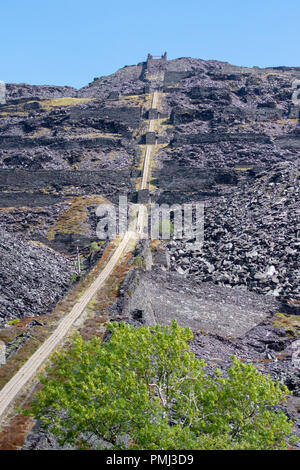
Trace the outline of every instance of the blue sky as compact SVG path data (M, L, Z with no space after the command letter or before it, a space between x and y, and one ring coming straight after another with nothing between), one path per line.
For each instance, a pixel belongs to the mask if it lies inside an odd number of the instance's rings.
M300 0L216 0L212 1L194 0L81 0L3 0L0 5L0 81L20 83L68 85L78 88L85 85L96 77L112 73L121 67L143 61L149 51L154 55L167 51L170 59L184 56L227 61L237 65L251 66L256 65L261 67L276 65L299 66Z

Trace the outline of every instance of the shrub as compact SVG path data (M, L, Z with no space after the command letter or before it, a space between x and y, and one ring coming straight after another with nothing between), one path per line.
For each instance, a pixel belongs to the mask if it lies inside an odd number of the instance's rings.
M90 246L90 250L93 252L97 252L100 251L101 247L99 247L98 243L95 241L93 241Z
M9 320L8 325L12 325L11 326L19 324L20 320L18 319L14 319L10 321Z
M142 267L146 264L144 263L141 255L139 255L141 254L137 255L134 259L132 263L133 266Z

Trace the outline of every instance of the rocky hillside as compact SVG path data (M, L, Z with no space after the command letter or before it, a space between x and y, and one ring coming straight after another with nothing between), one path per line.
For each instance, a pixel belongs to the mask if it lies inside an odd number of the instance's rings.
M19 236L15 236L1 230L0 235L1 265L0 279L1 289L0 328L6 321L26 316L37 316L50 311L63 296L71 284L71 276L74 271L74 264L66 257L40 244L25 241Z
M192 247L193 239L146 242L135 249L132 265L125 267L131 271L122 285L114 286L114 305L109 305L102 298L94 306L94 313L102 323L104 318L122 319L136 324L169 323L175 316L182 324L193 327L195 338L190 346L199 357L225 368L232 353L247 361L256 363L259 369L286 383L296 393L288 411L299 418L299 376L292 363L293 343L299 336L299 266L300 225L299 214L299 160L300 144L299 107L293 99L293 83L300 78L300 67L245 68L218 61L183 58L174 60L154 59L150 56L147 61L122 68L112 75L97 78L80 90L69 87L6 84L6 103L0 106L0 257L1 269L0 321L8 333L13 330L8 321L26 316L36 316L50 311L71 286L75 254L78 246L83 263L88 270L91 244L97 240L95 208L104 203L118 204L119 195L127 195L130 205L138 201L138 182L141 172L146 142L156 144L153 156L150 190L150 202L173 204L200 202L204 203L204 245L196 251ZM38 427L24 448L44 448ZM159 107L151 110L152 89L159 89ZM154 132L148 132L148 118L155 119ZM49 435L46 447L58 447Z
M172 241L168 244L172 268L201 282L212 281L219 285L234 287L243 286L252 291L273 296L292 301L300 302L300 242L299 171L296 164L284 162L273 166L267 170L259 171L253 175L253 180L229 195L222 196L205 208L204 245L201 251L186 250L184 241Z
M87 251L92 241L96 239L95 229L96 225L95 208L102 202L118 203L119 194L127 194L130 202L136 202L136 178L140 175L145 129L153 86L160 88L160 105L155 131L157 146L151 184L151 199L159 203L179 203L193 201L206 201L205 245L202 252L192 256L181 241L170 247L171 267L198 280L233 286L241 285L260 293L297 299L297 229L298 175L300 136L298 121L299 109L292 101L293 81L300 78L300 68L282 67L263 69L237 67L224 62L185 58L171 60L150 58L145 62L125 67L110 76L97 78L79 91L70 87L6 84L6 104L0 105L0 219L2 228L12 235L21 234L24 239L41 242L61 253L72 254L77 246Z
M131 202L135 202L135 178L139 176L147 113L150 104L152 84L160 87L160 110L155 131L158 144L152 178L152 201L178 203L193 201L207 201L205 246L203 253L191 256L180 242L170 248L173 268L203 281L209 280L226 285L245 285L255 292L297 297L296 287L297 213L299 148L300 144L299 109L292 103L293 81L300 77L300 69L283 67L266 69L237 67L224 62L185 58L167 61L150 59L146 62L125 67L110 76L98 78L80 90L68 87L7 84L6 104L0 106L0 220L3 229L46 244L65 253L74 251L76 243L85 250L95 238L96 219L94 213L97 204L108 200L117 204L119 193L127 194Z

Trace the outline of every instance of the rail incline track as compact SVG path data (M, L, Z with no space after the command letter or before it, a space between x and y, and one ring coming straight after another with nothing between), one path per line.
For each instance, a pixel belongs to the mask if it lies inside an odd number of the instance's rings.
M145 206L139 203L138 210L138 214L136 222L124 235L120 243L102 271L90 286L85 291L78 302L74 305L72 309L59 323L55 330L16 373L0 391L0 420L5 416L7 411L19 394L33 377L36 375L43 364L60 344L67 335L72 326L81 315L88 304L96 293L103 285L119 262L125 252L132 244L136 240L141 237L144 229L145 217ZM142 180L140 189L146 189L147 187L151 162L151 154L153 145L147 145L143 169ZM158 95L157 91L154 90L152 100L152 108L157 107ZM152 119L149 122L149 131L153 130L154 123Z

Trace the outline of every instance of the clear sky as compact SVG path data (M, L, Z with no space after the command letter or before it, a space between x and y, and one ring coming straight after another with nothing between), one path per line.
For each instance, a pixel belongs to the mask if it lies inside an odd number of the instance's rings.
M144 60L148 52L158 56L166 50L170 59L184 56L225 61L238 65L263 67L275 65L299 66L300 0L120 0L1 0L0 5L0 80L17 83L71 85L78 88L85 85L96 77L109 74L126 65L135 64Z

